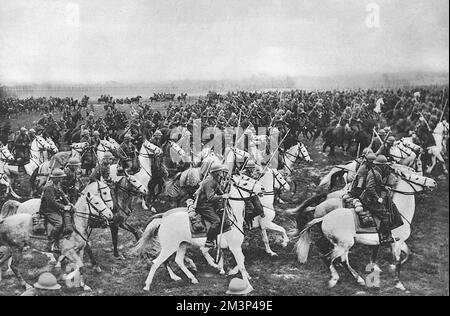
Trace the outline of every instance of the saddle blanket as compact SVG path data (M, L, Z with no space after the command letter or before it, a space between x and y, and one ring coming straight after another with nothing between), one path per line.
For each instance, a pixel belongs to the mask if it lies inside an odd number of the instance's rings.
M370 225L363 225L360 217L354 210L352 211L354 216L356 233L359 234L369 234L378 233L379 223L380 225L380 220L374 217L372 217L372 224Z

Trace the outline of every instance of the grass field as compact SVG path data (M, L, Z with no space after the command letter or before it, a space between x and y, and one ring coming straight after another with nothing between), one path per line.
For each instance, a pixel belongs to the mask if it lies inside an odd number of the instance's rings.
M248 231L243 246L247 270L253 278L251 282L255 290L249 295L441 295L449 295L449 208L448 179L439 175L438 171L431 176L438 181L438 187L433 192L420 194L416 198L417 203L411 236L407 243L414 254L402 269L402 280L408 292L402 292L394 288L394 274L387 268L391 257L386 246L380 251L379 262L383 271L381 275L381 289L371 290L357 285L344 269L338 268L341 278L337 286L331 290L327 289L326 284L329 278L329 272L322 262L315 247L311 251L308 263L302 266L298 262L290 244L286 249L281 247L281 235L269 232L272 249L280 255L276 257L267 257L259 231ZM221 276L208 266L198 250L191 250L190 255L197 265L199 285L191 285L179 270L184 281L173 282L163 268L158 269L149 293L141 291L150 267L148 263L127 253L135 241L130 234L121 230L119 234L119 245L125 260L115 259L112 255L110 230L98 230L93 233L91 239L94 252L104 272L98 273L87 267L86 282L94 290L90 292L63 287L60 291L48 293L50 295L180 295L185 296L224 295L231 277ZM288 203L284 205L276 205L277 215L274 221L288 230L294 227L294 219L284 214L284 209L296 206L313 193L320 178L324 174L337 162L351 159L337 152L337 159L326 158L320 151L320 141L313 143L305 141L306 145L314 162L310 165L299 163L293 177L299 186L296 194L287 193L282 196ZM351 250L350 259L353 267L364 277L364 269L369 260L370 250L366 247L357 245ZM44 256L35 255L31 258L25 259L24 268L25 276L29 283L34 283L38 276L38 268L45 266ZM7 267L3 267L3 280L0 284L0 295L19 295L23 290L13 276L4 274ZM144 229L150 214L136 211L128 220L131 224ZM29 115L12 120L13 126L30 126L32 121L40 118ZM16 188L19 193L27 193L26 175L18 181L22 186ZM225 251L227 269L234 266L229 251ZM159 212L166 210L167 206L161 203L156 206ZM57 271L52 271L59 277L61 273Z

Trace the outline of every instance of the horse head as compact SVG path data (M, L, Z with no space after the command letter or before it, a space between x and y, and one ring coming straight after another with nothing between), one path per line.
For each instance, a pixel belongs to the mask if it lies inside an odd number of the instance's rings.
M89 218L93 219L98 218L103 220L110 221L113 219L113 212L106 204L103 200L101 196L97 195L94 195L87 191L80 199L85 199L87 211L88 211ZM77 206L78 202L75 206L77 212L82 212Z
M264 195L264 188L260 182L249 177L244 175L236 175L232 177L232 188L230 192L230 199L244 199L256 195Z
M286 153L288 154L292 154L295 158L295 160L298 158L300 158L304 160L309 163L313 162L312 161L312 160L306 147L303 143L299 142L298 143L289 149Z
M6 145L0 148L0 161L4 161L6 162L10 161L14 161L14 156L9 150L7 146Z
M108 208L112 210L113 208L113 202L110 187L103 182L98 180L96 181L91 183L87 185L85 189L82 192L82 194L89 194L93 196L98 196Z
M274 189L279 190L286 192L290 191L290 186L286 180L278 170L274 169L270 169L271 172L273 176L273 185Z
M117 185L132 196L143 195L141 196L146 196L148 193L148 189L134 176L126 173L126 176L121 179L116 185ZM121 185L122 181L126 183L125 184L124 186Z
M50 147L49 151L50 150L53 154L55 154L59 152L58 148L54 142L49 136L46 140Z

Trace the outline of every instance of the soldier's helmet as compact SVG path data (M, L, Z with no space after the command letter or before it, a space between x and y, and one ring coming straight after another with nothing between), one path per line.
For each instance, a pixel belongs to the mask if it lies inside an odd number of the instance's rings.
M124 140L131 140L132 138L131 134L128 133L124 135Z
M66 177L66 176L65 172L61 169L59 168L55 168L52 172L50 176L50 178L59 178Z
M215 163L211 166L210 171L210 173L213 173L221 171L226 171L228 170L226 166L220 163Z
M29 133L33 134L36 133L35 129L31 128L29 131Z
M80 166L81 164L80 160L79 159L75 157L71 157L68 161L67 166Z
M384 165L388 164L387 158L383 155L378 155L374 161L374 164L379 165Z
M20 130L21 132L25 132L28 130L24 127L21 127Z
M369 162L374 162L376 160L376 156L373 152L366 155L366 160Z
M252 169L256 168L256 165L254 161L253 160L249 160L246 165L247 170L248 169Z
M100 136L100 135L99 131L94 131L93 134L93 136Z
M162 132L160 130L156 130L154 134L154 136L162 136Z
M387 144L391 144L392 145L395 141L395 137L393 136L389 136L386 141Z

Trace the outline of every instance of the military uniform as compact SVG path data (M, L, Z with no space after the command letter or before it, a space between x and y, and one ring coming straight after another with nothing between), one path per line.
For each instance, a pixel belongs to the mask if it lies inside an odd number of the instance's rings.
M77 200L78 196L78 190L77 186L78 178L77 180L78 174L69 167L66 167L64 170L66 177L62 180L61 185L62 190L67 194L69 199L72 204L75 204Z
M27 162L28 158L30 144L30 140L27 134L21 132L17 137L14 142L15 152L17 160L24 164Z
M97 165L92 172L89 178L90 183L98 180L104 182L109 182L111 181L110 174L110 168L109 164L106 164L106 165L102 163L102 164Z
M374 167L368 174L367 179L367 183L366 188L361 195L361 201L366 209L369 210L371 214L381 220L380 227L380 233L384 236L390 236L390 215L389 211L385 206L383 202L383 196L387 192L383 189L382 182L382 176L381 172L378 167Z
M72 224L71 214L67 211L65 211L65 201L63 193L50 179L43 189L40 208L40 213L45 219L47 230L48 236L51 243L57 241L63 231L64 225L71 228ZM67 233L71 233L70 229Z
M200 190L196 210L204 219L208 221L211 225L207 233L207 240L213 242L217 236L220 230L220 218L216 211L222 208L221 204L223 200L221 195L224 193L218 182L214 179L212 175L208 175L203 181Z
M130 169L132 166L132 161L136 156L136 148L130 141L129 143L125 142L120 145L119 155L121 156L123 169L124 168L126 170Z

